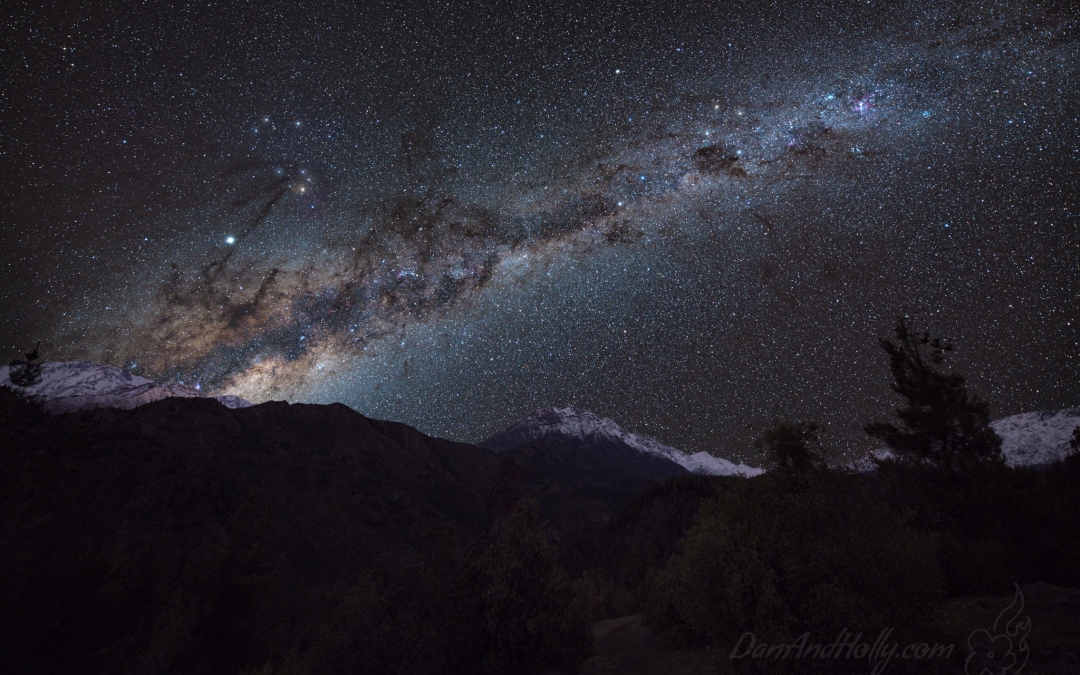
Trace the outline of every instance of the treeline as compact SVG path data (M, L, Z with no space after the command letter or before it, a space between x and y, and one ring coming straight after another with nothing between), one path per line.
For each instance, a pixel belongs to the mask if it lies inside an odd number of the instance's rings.
M325 593L303 613L301 630L290 636L291 650L271 649L261 667L246 667L241 675L305 675L318 673L483 674L574 672L591 650L591 634L569 578L560 564L547 527L538 519L536 502L522 499L479 540L463 552L451 539L436 532L426 533L427 546L410 556L386 556L356 579Z
M759 441L771 470L755 479L671 479L649 491L608 528L577 545L575 560L592 595L588 604L619 612L644 611L649 624L673 643L732 648L743 633L753 633L762 644L790 644L805 632L830 641L845 628L871 635L890 627L897 642L931 641L942 634L934 611L945 597L1011 592L1014 583L1043 581L1064 586L1080 586L1080 430L1074 434L1072 457L1048 467L1011 469L1001 460L1001 441L990 427L987 402L967 393L963 377L942 368L951 343L911 331L904 320L897 321L894 340L880 341L889 358L895 390L904 398L895 422L866 424L867 433L885 442L895 455L866 473L825 466L815 423L778 421ZM778 670L844 669L838 662L745 661L734 666Z
M157 409L81 414L60 424L0 390L2 514L0 566L6 612L0 623L0 661L17 673L220 673L252 675L314 675L344 673L519 674L575 671L590 654L591 621L642 612L654 631L674 644L731 648L748 631L764 644L791 643L805 632L831 640L845 628L871 635L890 627L896 642L932 641L941 629L934 613L944 597L1009 592L1016 581L1080 586L1080 454L1039 470L1006 467L983 400L967 393L963 377L943 370L950 343L913 332L899 320L894 339L882 341L902 404L895 421L867 424L866 428L895 452L869 473L826 466L816 424L780 420L760 438L770 470L756 478L684 476L658 482L622 507L611 522L572 541L561 540L538 515L537 503L518 497L515 471L475 448L449 448L411 464L401 454L426 441L391 424L365 422L349 410L324 407L250 410L243 424L211 402L162 402ZM325 449L334 442L329 427L351 440L373 425L398 441L392 446L372 435L367 453ZM820 662L744 660L734 667L811 669ZM182 442L173 438L188 413L209 433ZM445 478L431 478L439 464L457 461ZM386 551L376 559L360 556L367 548ZM829 660L829 673L845 667Z
M65 674L182 673L249 675L537 673L572 670L587 657L592 637L549 530L532 501L516 499L512 490L493 491L499 462L481 449L430 438L402 425L369 420L342 406L267 405L235 412L207 399L168 399L132 410L101 410L54 417L0 387L0 659L4 672Z

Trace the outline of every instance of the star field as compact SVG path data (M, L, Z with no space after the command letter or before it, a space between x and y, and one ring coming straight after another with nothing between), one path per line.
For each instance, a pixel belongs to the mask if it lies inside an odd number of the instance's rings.
M576 404L684 450L755 462L752 440L778 416L818 420L836 459L871 447L860 426L891 411L887 364L876 343L900 313L958 343L955 365L998 416L1080 403L1080 288L1078 14L1069 3L538 3L477 3L270 3L84 8L14 5L2 34L6 85L0 93L4 263L2 343L13 353L40 340L49 360L86 358L251 399L345 403L370 416L407 422L428 433L477 442L539 406Z

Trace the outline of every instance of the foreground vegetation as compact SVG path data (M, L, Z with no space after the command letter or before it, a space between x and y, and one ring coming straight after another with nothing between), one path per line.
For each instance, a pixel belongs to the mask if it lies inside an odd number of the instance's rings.
M953 598L1008 593L1018 583L1043 581L1069 588L1080 584L1080 455L1048 467L1011 469L1000 459L1000 440L989 426L988 403L967 393L963 377L941 369L950 343L911 331L904 320L897 321L896 341L882 340L898 392L905 399L894 423L870 423L867 432L887 442L896 455L869 473L825 467L814 423L778 421L760 441L773 470L747 482L672 479L633 507L638 516L632 525L616 522L606 536L583 544L602 568L586 573L589 589L599 589L603 599L590 602L613 613L644 612L644 622L670 646L712 647L710 664L718 651L729 655L747 632L763 644L792 644L804 633L828 642L847 629L874 636L887 629L897 643L952 643L957 626L938 611ZM726 664L735 668L782 672L865 670L865 663L750 659ZM625 543L634 529L643 543L678 540L666 557L647 559ZM909 669L928 670L929 663L908 664ZM959 644L961 666L968 648Z
M269 675L357 673L510 674L586 672L867 672L866 662L729 658L749 634L761 645L791 645L805 635L828 643L847 630L871 637L889 629L892 642L956 644L950 659L890 664L890 670L962 672L970 630L989 627L1016 583L1048 582L1062 587L1080 587L1080 454L1039 469L1012 469L1003 464L984 400L967 394L963 378L942 369L949 343L914 333L900 320L894 341L882 340L903 405L895 422L872 422L866 429L897 453L868 474L827 466L814 423L778 421L759 442L772 470L754 479L685 475L655 483L624 505L609 523L585 532L543 521L536 501L521 498L515 466L474 447L429 438L402 425L368 420L341 406L265 406L230 412L210 400L166 400L131 411L96 411L54 419L0 389L0 602L0 661L17 673L214 673ZM633 659L620 661L604 651L620 640ZM1068 619L1046 610L1044 631ZM1067 628L1051 633L1068 651ZM1078 664L1065 654L1061 673Z

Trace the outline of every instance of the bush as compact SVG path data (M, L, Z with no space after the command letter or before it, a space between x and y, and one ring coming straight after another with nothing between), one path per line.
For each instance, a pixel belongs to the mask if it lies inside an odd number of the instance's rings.
M688 474L658 481L633 498L607 523L576 539L564 557L568 569L577 579L578 596L593 621L642 612L642 590L649 585L645 582L662 569L689 528L701 503L729 484L741 483L744 478Z
M421 555L382 557L376 566L363 572L353 586L327 592L321 599L320 621L310 621L306 627L313 630L300 641L312 644L300 661L310 673L330 673L424 675L448 672L447 654L458 626L471 620L456 613L453 598L454 567L457 561L449 548L439 545ZM439 551L447 553L441 558L431 554Z
M574 671L589 654L591 636L582 609L576 601L573 586L560 566L546 527L539 520L537 503L532 500L521 500L507 517L496 526L487 549L471 560L464 574L458 620L467 622L459 644L455 645L456 663L461 664L463 672L524 674L551 670Z
M1048 582L1071 587L1080 583L1080 544L1075 533L1080 530L1080 457L1070 458L1043 469L1010 468L999 462L981 462L968 465L962 473L943 471L936 467L902 462L882 462L878 471L879 486L887 502L915 529L935 536L940 542L938 557L950 596L1009 591L1014 582Z
M653 588L648 619L676 642L699 642L731 651L744 632L753 633L759 642L790 643L806 631L815 640L831 643L844 628L874 638L882 628L894 628L894 638L930 638L933 603L940 596L940 573L935 560L933 539L906 526L878 499L873 497L859 476L822 472L805 475L795 491L789 479L777 472L747 481L739 488L720 493L704 504L679 549ZM814 665L807 661L752 661L742 665L785 667ZM838 662L827 663L834 670Z
M575 671L588 655L591 636L574 588L560 566L545 526L539 520L535 501L522 500L464 555L448 534L432 531L424 537L430 547L410 555L385 556L347 587L335 588L322 596L314 619L308 620L297 642L308 647L298 654L291 653L251 671L253 675L301 675L305 673L395 673L415 675L501 675Z

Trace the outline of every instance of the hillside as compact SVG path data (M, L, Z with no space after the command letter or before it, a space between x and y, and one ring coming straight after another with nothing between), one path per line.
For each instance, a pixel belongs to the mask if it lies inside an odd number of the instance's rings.
M478 447L430 438L405 425L370 420L342 405L320 406L273 403L233 410L209 399L169 397L131 410L103 409L53 417L0 389L0 569L2 606L0 657L12 672L149 672L169 664L186 672L231 672L280 654L278 643L294 646L319 613L318 599L353 585L387 556L400 562L439 545L458 552L478 538L488 525L487 501L499 462Z

